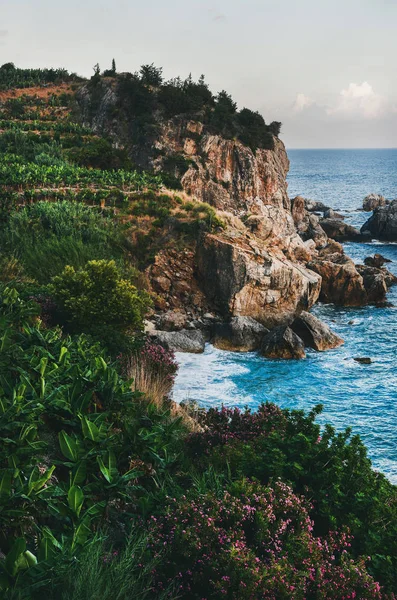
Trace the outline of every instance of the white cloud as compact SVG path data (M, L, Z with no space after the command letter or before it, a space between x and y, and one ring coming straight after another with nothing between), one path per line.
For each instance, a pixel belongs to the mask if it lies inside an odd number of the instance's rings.
M377 118L385 111L387 103L384 97L376 93L371 85L367 82L363 82L362 84L350 83L349 86L341 91L334 106L327 108L327 115L335 115L353 117L363 117L369 119Z
M309 107L313 105L314 101L309 97L302 93L298 93L294 103L293 106L293 112L298 113Z

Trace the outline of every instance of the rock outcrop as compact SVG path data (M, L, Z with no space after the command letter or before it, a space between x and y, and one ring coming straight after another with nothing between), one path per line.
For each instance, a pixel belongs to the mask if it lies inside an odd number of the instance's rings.
M320 300L326 303L332 303L343 306L363 306L367 304L385 304L387 289L397 279L385 268L379 269L363 265L356 265L343 251L341 245L334 242L327 248L318 252L317 256L308 265L310 269L320 274L322 278Z
M323 351L336 348L344 343L343 339L336 335L328 326L315 316L307 312L303 311L293 322L291 325L291 329L301 338L305 345L310 347L318 351Z
M341 218L337 217L333 217L331 218L324 218L319 221L322 228L324 230L328 237L340 242L349 241L363 241L369 238L357 229L350 225L344 222Z
M374 209L373 215L368 219L361 229L361 233L369 232L372 237L380 240L397 241L397 200L393 200L390 204L385 205L381 205Z
M290 327L277 327L267 334L263 340L261 349L261 353L264 357L272 359L301 359L306 357L303 341L298 337Z
M328 240L327 235L322 227L318 216L309 212L306 207L306 202L304 198L300 196L296 196L291 202L291 212L297 232L304 241L313 240L317 248L322 248L327 244Z
M290 322L296 313L309 308L315 303L320 292L322 278L299 263L295 263L285 257L282 251L273 246L269 248L249 244L247 239L227 239L225 235L205 234L197 246L197 265L202 288L211 304L223 316L247 316L252 317L269 328Z
M319 201L315 201L310 199L304 199L307 211L312 212L318 212L323 213L328 210L330 209L330 207Z
M373 193L366 196L363 201L363 210L367 212L370 212L374 210L380 206L384 206L390 202L387 200L381 195L375 194Z
M364 264L371 267L381 268L384 264L392 262L392 261L386 258L380 254L379 253L375 253L373 257L369 256L364 259Z
M266 328L253 318L240 316L232 318L229 322L215 324L211 341L219 349L234 351L254 351L260 348L263 338L269 332Z

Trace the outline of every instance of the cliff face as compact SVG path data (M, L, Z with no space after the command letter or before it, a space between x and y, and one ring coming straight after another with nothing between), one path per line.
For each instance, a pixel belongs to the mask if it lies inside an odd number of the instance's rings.
M186 119L182 116L167 120L160 117L145 138L138 143L132 132L131 123L120 118L120 113L114 116L118 101L115 89L109 84L96 99L97 108L93 114L88 85L80 91L79 98L84 122L100 133L106 132L117 143L126 146L135 162L144 167L157 171L172 170L172 175L179 177L184 192L199 201L207 202L220 211L226 227L216 233L202 233L198 238L193 252L180 256L184 271L189 274L188 281L176 281L175 256L165 251L160 252L148 273L154 290L162 296L162 309L192 309L195 313L210 309L224 317L250 315L268 327L291 322L297 312L309 309L317 299L320 292L321 276L306 267L314 249L297 234L288 197L286 180L289 162L283 143L275 137L273 150L259 149L255 151L240 142L215 135L199 120Z

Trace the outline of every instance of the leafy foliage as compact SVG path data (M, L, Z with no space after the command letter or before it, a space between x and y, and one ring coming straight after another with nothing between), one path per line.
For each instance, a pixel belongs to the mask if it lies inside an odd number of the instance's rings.
M142 329L144 315L150 303L148 294L138 291L133 284L123 278L114 261L98 260L88 262L85 268L77 271L72 266L67 266L61 274L53 279L52 290L54 297L65 320L72 328L82 331L90 331L94 328L111 327L115 329L127 329L134 331Z

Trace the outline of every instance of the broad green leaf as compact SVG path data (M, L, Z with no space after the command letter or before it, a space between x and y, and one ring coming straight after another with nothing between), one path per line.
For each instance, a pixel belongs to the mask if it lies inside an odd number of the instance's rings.
M17 538L12 546L10 551L7 555L5 561L5 567L7 571L11 576L15 576L18 569L17 561L26 549L26 543L24 538Z
M67 348L63 346L61 349L58 362L61 363L65 355L68 353L68 349Z
M78 517L80 513L84 500L84 496L83 492L79 486L73 486L69 489L68 496L68 503L70 508L76 515Z
M111 483L112 479L112 476L110 472L106 466L105 465L101 457L97 457L97 461L102 474L108 483Z
M76 529L73 540L73 548L76 544L83 545L86 541L91 532L90 525L91 520L87 515L83 520Z
M65 431L61 431L58 436L60 445L61 452L65 457L74 462L76 462L78 455L78 448L76 443Z
M91 440L96 442L100 440L100 435L98 427L92 422L87 419L87 417L83 416L82 418L81 416L82 429L84 437Z
M72 476L72 485L77 485L81 484L85 481L86 477L86 463L85 461L81 461L75 468L73 471Z
M34 484L33 488L35 491L39 491L40 489L44 487L44 486L51 477L54 470L55 470L55 466L51 466L43 475L43 476L38 479Z
M0 497L7 496L9 496L11 492L12 474L10 471L6 470L5 469L0 480Z
M54 546L59 549L62 549L62 546L54 536L51 530L46 526L44 526L42 530L43 537L48 538L49 538Z

